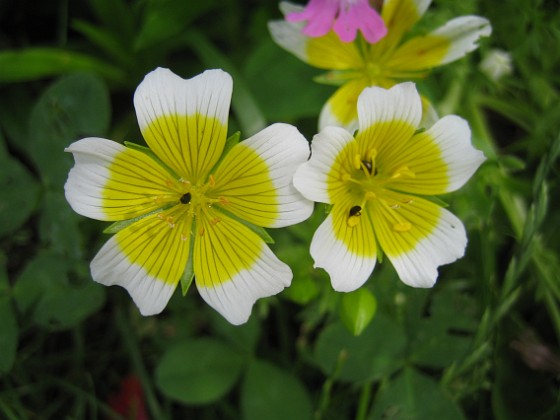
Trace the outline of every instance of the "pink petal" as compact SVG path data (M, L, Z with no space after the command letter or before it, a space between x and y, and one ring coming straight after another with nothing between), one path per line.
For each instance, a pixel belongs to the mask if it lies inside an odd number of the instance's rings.
M369 4L368 0L359 0L353 5L349 5L341 7L338 17L335 22L333 28L339 37L344 42L351 42L355 39L358 29L360 29L365 39L370 43L374 43L378 41L386 35L387 29L380 15Z
M297 22L306 20L307 24L303 30L303 34L313 37L319 37L327 34L331 29L339 8L338 2L330 0L311 0L302 12L294 12L290 13L286 16L286 20L290 22Z

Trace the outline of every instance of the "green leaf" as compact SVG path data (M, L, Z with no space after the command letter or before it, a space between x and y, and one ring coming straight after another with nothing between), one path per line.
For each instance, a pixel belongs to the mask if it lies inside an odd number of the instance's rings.
M324 373L329 376L335 375L338 380L361 383L380 379L391 374L403 366L405 362L404 355L406 336L400 326L394 323L382 314L378 313L369 326L357 337L353 335L340 323L333 324L325 328L318 338L314 353L316 361ZM341 363L341 355L344 356ZM339 363L343 364L338 368Z
M285 245L276 247L275 253L279 259L289 265L293 273L293 279L291 285L282 292L282 296L301 305L305 305L315 298L320 293L320 288L318 282L315 278L320 272L313 270L313 261L309 252L309 245L295 242L293 235L287 234L287 230L283 230L277 233L276 238L279 244L282 243Z
M134 26L137 15L133 6L130 8L125 0L88 0L89 4L97 18L103 23L103 27L107 28L112 33L118 35L126 46L130 44L136 30Z
M186 2L182 0L169 0L167 1L154 1L148 2L142 27L137 36L134 48L138 51L164 42L177 36L189 28L194 20L200 16L208 12L217 5L213 0Z
M373 405L373 410L369 420L388 419L409 419L422 420L445 419L464 419L464 415L457 405L446 397L435 381L412 368L407 368L396 377L383 385L379 390Z
M2 191L2 198L0 201L0 237L16 232L28 219L36 209L39 201L40 187L36 180L22 164L15 159L11 158L7 153L3 151L3 139L0 131L0 165L2 169L0 172L0 191Z
M155 373L156 382L160 390L168 397L186 404L208 404L216 401L229 392L238 380L244 366L244 359L241 354L226 343L215 339L203 338L201 339L190 339L182 341L169 348L160 360Z
M375 314L377 306L377 302L375 297L367 288L363 287L350 293L344 293L341 300L340 313L341 320L349 331L356 336L360 335L372 320Z
M334 91L332 87L317 84L312 82L312 78L317 74L317 70L299 60L277 46L270 38L267 38L254 50L247 60L243 73L245 80L249 81L254 98L259 105L265 117L270 121L291 121L301 118L312 118L314 127L317 117L323 105Z
M16 51L0 51L0 82L8 83L29 81L81 71L89 71L95 73L108 80L117 83L124 83L127 79L126 75L122 70L107 63L87 55L74 52L62 49L50 48L30 48ZM82 96L81 99L87 99L87 96Z
M74 141L81 137L94 136L102 136L108 129L110 117L110 109L109 94L105 83L97 76L91 74L81 73L62 77L47 88L40 97L33 109L28 123L29 135L28 152L38 169L45 184L61 190L73 161L69 153L64 153L64 148Z
M118 34L114 34L106 30L106 28L96 26L81 20L74 20L72 23L72 28L84 35L92 44L96 45L103 50L106 54L110 56L122 66L128 68L135 64L129 48L128 50L125 45L124 46Z
M259 420L263 419L272 420L305 420L312 419L312 407L311 400L307 391L298 378L270 363L258 360L254 360L250 365L242 386L241 395L241 407L244 420Z
M45 251L40 253L28 263L14 285L13 292L16 303L21 312L31 314L36 325L53 329L66 329L74 326L101 308L105 299L105 288L89 279L89 271L86 267L74 266L61 255L51 251ZM84 277L78 277L77 268Z
M0 372L9 372L13 366L16 356L19 331L16 315L12 303L7 274L5 268L4 255L0 254Z
M41 210L39 221L39 232L42 243L49 246L51 250L67 257L77 258L83 258L83 239L79 224L83 221L83 217L74 212L66 201L63 190L49 190L44 191L42 198Z
M444 368L468 355L471 350L473 335L477 327L478 312L473 300L469 296L451 288L440 289L433 295L429 311L429 316L415 312L410 314L412 322L410 327L412 332L410 339L410 360L419 365L435 368ZM452 312L453 316L449 316Z

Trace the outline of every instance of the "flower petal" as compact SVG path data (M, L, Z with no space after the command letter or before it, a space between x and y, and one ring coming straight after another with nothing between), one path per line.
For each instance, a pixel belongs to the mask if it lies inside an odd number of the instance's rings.
M277 44L303 61L315 67L331 70L343 70L359 68L363 64L363 60L357 47L354 43L343 43L334 32L330 32L324 36L317 38L311 38L303 33L304 24L299 22L272 21L268 23L269 30L273 39ZM281 8L285 14L294 9L291 7L286 8L287 3L281 3Z
M283 227L298 223L308 218L313 210L313 203L302 196L292 184L292 178L298 166L307 161L310 152L308 143L295 127L287 124L273 124L250 138L234 146L220 164L214 175L218 187L214 194L225 198L228 204L223 205L226 210L255 225L266 227Z
M312 154L310 160L300 166L297 170L294 176L293 182L296 188L307 198L317 202L332 203L331 192L336 194L336 191L344 186L342 179L342 169L340 163L341 159L340 155L345 148L350 144L354 142L353 136L345 130L339 127L327 127L314 136L311 146Z
M363 213L361 222L351 228L348 223L349 210L354 204L348 201L343 201L336 204L329 215L316 231L311 242L310 253L314 260L315 267L322 268L329 274L332 286L336 291L347 292L355 290L365 283L371 274L376 264L376 243L372 223L367 214Z
M73 153L75 160L75 165L70 171L65 187L66 198L74 210L81 215L99 220L112 221L125 220L142 215L161 207L162 203L157 198L169 195L170 190L168 184L173 177L163 167L147 155L141 152L127 148L115 142L99 138L85 138L71 144L65 151Z
M191 220L183 219L173 227L165 220L161 220L156 214L142 219L117 233L105 243L91 263L91 272L93 279L97 282L108 286L117 285L124 287L129 293L143 315L151 315L159 313L164 309L183 273L189 256L189 243ZM174 213L170 213L167 217L172 217Z
M457 60L478 47L477 41L482 37L489 36L492 30L488 19L476 16L463 16L452 20L428 35L413 38L400 46L387 63L388 67L396 71L404 72L425 70Z
M413 133L418 127L422 117L422 109L421 100L414 83L410 82L406 82L394 86L388 90L378 87L372 87L364 89L358 99L357 109L359 122L359 128L361 132L368 130L376 130L378 123L388 123L403 124L408 127Z
M208 172L220 158L226 141L228 116L232 92L232 79L228 74L220 70L209 70L189 80L182 79L167 69L159 68L147 75L135 92L134 102L141 131L147 143L156 155L180 176L193 183L204 181Z
M339 6L334 2L323 0L310 0L309 2L303 11L294 11L286 14L286 20L289 22L294 22L307 21L307 23L303 30L303 34L313 37L318 37L326 34L331 30Z
M409 31L412 27L423 15L429 6L432 0L385 0L382 9L382 17L388 30L387 34L377 45L385 51L392 49L392 47L399 43L405 33Z
M194 247L194 269L197 288L204 300L234 325L245 323L249 317L254 303L257 299L277 294L291 284L292 274L290 268L276 257L259 236L238 222L211 211L197 220L197 232Z
M483 153L473 148L471 144L471 133L467 122L459 117L451 115L443 118L426 131L413 136L408 143L396 144L394 153L399 157L394 161L394 168L407 167L415 176L411 178L406 177L394 179L391 183L391 187L403 191L415 194L434 195L455 191L465 184L485 159Z
M367 86L367 81L364 77L350 81L339 88L328 100L322 108L319 118L319 130L323 130L325 127L332 126L344 127L352 134L358 127L357 103L359 95Z
M377 42L387 34L387 29L383 20L374 8L370 5L369 0L358 0L353 4L341 5L338 17L335 22L333 28L335 32L343 42L353 42L356 37L358 29L361 31L366 41L372 44Z
M413 198L397 193L391 193L389 202L376 201L371 204L371 216L375 221L375 235L385 255L389 258L403 282L414 287L432 287L436 280L438 275L437 269L440 265L450 263L463 256L467 242L466 233L462 222L453 214L431 202L418 197Z

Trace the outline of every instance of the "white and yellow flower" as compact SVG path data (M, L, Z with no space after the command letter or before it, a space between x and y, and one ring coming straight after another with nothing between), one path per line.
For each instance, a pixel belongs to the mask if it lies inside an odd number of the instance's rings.
M285 124L275 124L230 148L227 139L227 124L232 91L232 77L220 70L211 70L186 81L166 69L159 68L146 76L136 90L134 102L140 128L149 148L121 144L101 138L85 138L70 145L66 150L74 154L75 162L65 186L67 200L75 211L84 216L105 221L128 221L101 249L90 264L93 280L105 285L119 285L126 288L143 315L161 313L184 274L188 283L194 275L197 288L202 298L234 325L247 321L255 300L278 293L291 283L291 269L276 257L253 227L281 227L301 222L312 213L312 203L301 196L291 183L295 169L309 157L308 143L295 127Z
M386 37L372 45L359 38L352 43L345 43L332 31L324 36L317 38L306 36L302 31L303 27L301 22L275 21L269 23L270 32L276 43L305 62L315 67L331 71L318 79L322 82L340 86L323 107L319 120L319 129L330 125L341 126L353 131L357 125L356 103L359 95L365 87L374 86L388 88L402 81L426 77L430 69L457 60L476 48L479 38L491 34L491 26L487 19L476 16L464 16L453 19L427 35L405 38L412 27L422 16L430 4L432 0L386 0L380 12L388 31ZM281 3L281 9L285 15L300 11L300 7L287 3ZM423 98L425 110L429 107L429 102Z
M311 254L317 267L323 268L329 273L333 287L336 291L351 291L357 289L370 277L381 251L392 263L403 283L417 287L432 287L436 280L438 266L452 262L463 256L467 241L465 230L461 221L454 215L423 196L431 196L451 192L461 187L472 175L484 160L483 154L471 146L469 125L457 116L446 116L424 131L418 129L422 116L421 98L412 82L396 85L388 90L377 87L366 88L359 97L357 105L359 129L355 138L345 129L338 127L327 127L313 138L311 159L298 169L294 177L294 185L306 197L314 201L332 204L331 212L315 233L311 245Z

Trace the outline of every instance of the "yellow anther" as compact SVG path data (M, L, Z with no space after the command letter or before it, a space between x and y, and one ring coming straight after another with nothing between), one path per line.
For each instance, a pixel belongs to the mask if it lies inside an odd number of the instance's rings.
M412 226L409 222L400 222L394 225L393 226L393 230L395 230L397 232L406 232L410 230L411 230Z
M199 230L199 236L203 236L205 232L204 226L203 228L202 226Z
M374 149L369 149L366 153L366 159L367 161L371 161L373 165L373 162L377 156L377 149L373 148Z
M186 185L191 185L191 182L182 178L181 179L180 177L179 182Z
M347 225L352 228L359 224L360 220L360 215L353 215L355 216L350 216L347 220Z
M170 228L174 228L175 226L174 222L173 221L173 217L169 216L164 220L166 221Z
M377 197L377 196L374 192L370 191L367 191L365 195L365 199L368 200L376 199Z
M396 170L391 177L392 179L403 178L415 178L415 173L411 171L408 167L409 166L404 165Z
M220 221L221 223L221 219L218 217L214 217L216 218L213 218L210 222L211 225L215 225L219 223Z
M209 177L209 185L210 187L214 187L215 185L215 179L213 174L212 173Z
M222 196L218 197L219 203L224 204L230 204L231 202L226 198Z
M362 162L361 157L359 154L355 154L353 158L353 165L356 170L360 170L362 166Z
M343 173L341 178L343 182L345 182L351 180L351 175L345 172Z
M186 234L182 233L180 237L180 238L182 241L186 241L188 238L188 236Z
M158 219L163 220L164 220L164 217L162 213L158 213L157 216Z

